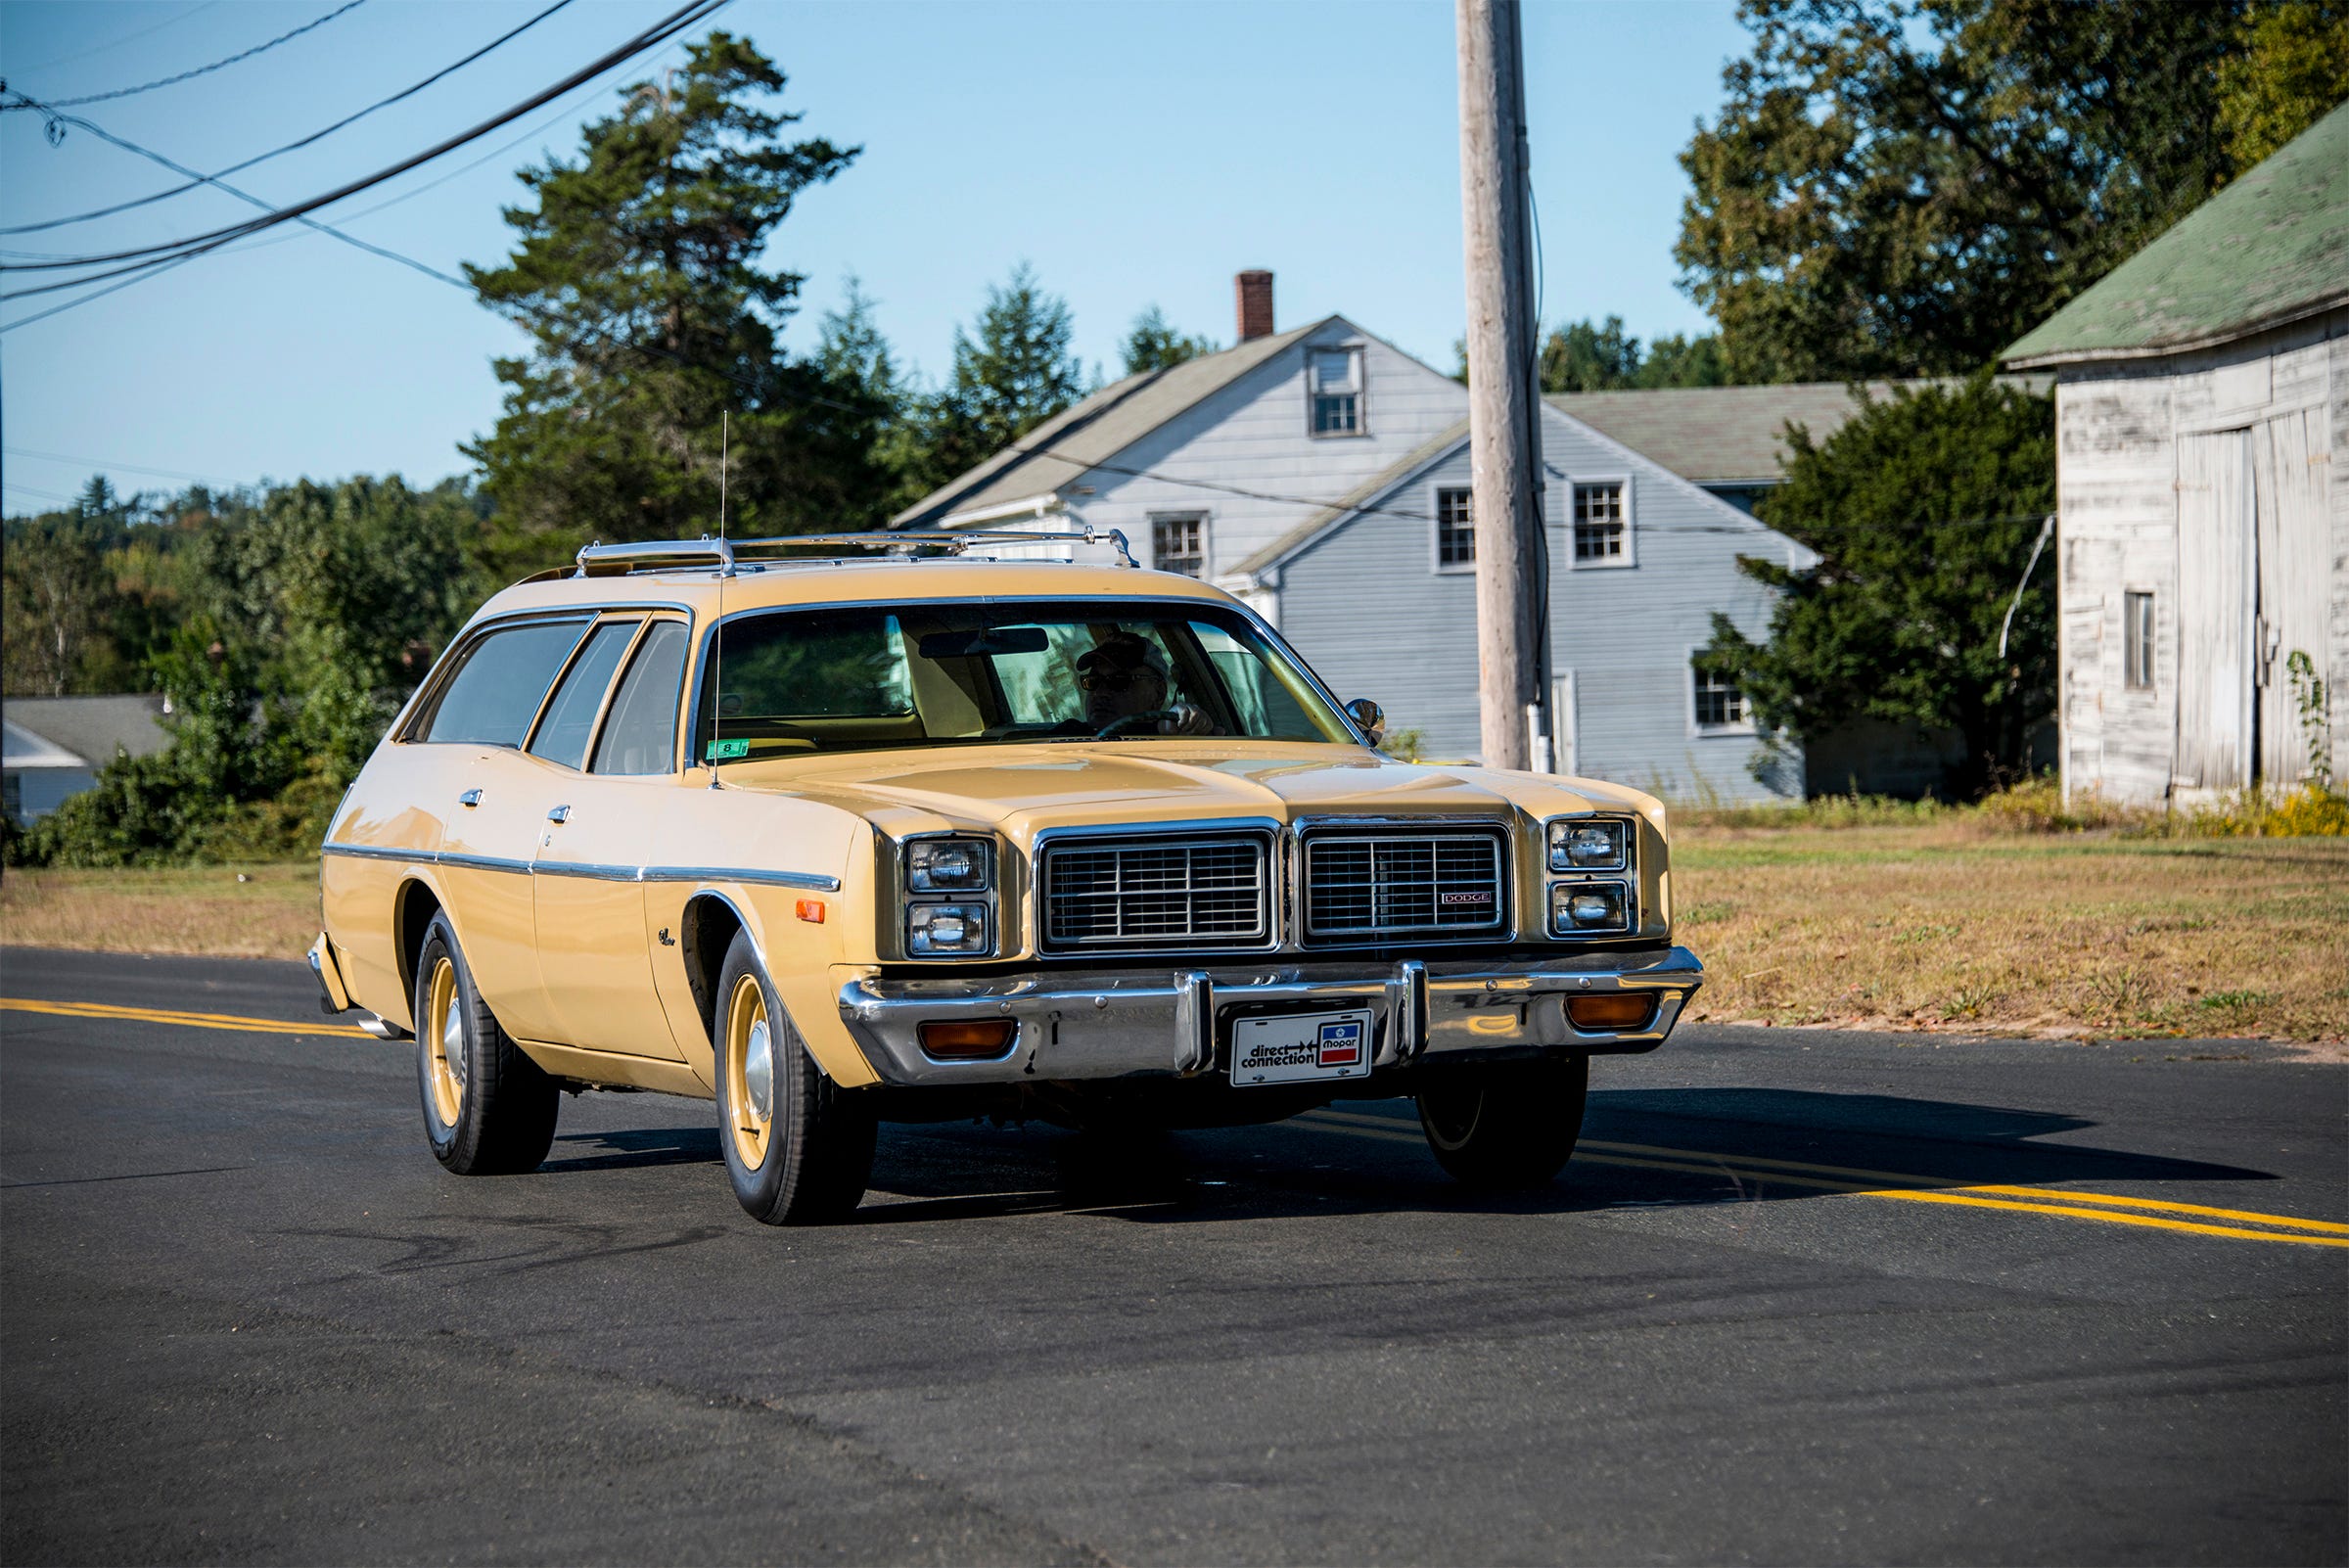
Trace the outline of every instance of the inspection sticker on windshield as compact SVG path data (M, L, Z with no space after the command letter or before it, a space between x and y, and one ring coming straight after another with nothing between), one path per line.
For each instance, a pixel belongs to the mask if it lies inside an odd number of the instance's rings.
M1371 1015L1367 1010L1338 1013L1293 1014L1234 1019L1230 1074L1233 1084L1241 1086L1295 1082L1359 1078L1369 1074L1371 1050Z

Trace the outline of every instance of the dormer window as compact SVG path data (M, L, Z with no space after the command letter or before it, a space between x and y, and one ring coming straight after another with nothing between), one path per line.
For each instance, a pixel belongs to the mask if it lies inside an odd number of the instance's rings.
M1308 356L1310 430L1314 437L1362 435L1362 369L1360 349L1351 347L1312 350Z

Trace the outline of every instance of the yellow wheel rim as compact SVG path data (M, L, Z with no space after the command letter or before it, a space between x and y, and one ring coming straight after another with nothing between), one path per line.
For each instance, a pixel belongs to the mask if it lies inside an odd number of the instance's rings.
M729 1126L727 1131L741 1165L750 1171L761 1168L771 1142L776 1070L773 1036L762 986L756 976L746 974L739 979L727 1002L724 1052Z
M455 965L445 953L437 958L430 980L424 1016L416 1021L427 1047L434 1111L444 1126L455 1128L462 1113L466 1071L464 1024Z

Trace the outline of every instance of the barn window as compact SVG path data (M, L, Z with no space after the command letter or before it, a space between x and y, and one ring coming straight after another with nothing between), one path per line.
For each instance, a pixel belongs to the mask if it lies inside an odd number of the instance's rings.
M1576 567L1629 565L1624 481L1574 484L1573 488L1573 553Z
M1153 561L1158 570L1195 577L1205 576L1206 557L1205 538L1207 515L1202 513L1152 516Z
M2124 595L2124 645L2125 684L2129 689L2149 690L2154 686L2155 628L2152 592L2129 592Z
M1728 676L1698 667L1692 667L1694 716L1699 730L1741 729L1747 726L1746 707L1742 691Z
M1470 569L1475 563L1475 540L1472 517L1472 490L1467 487L1441 487L1435 492L1436 569L1440 571Z
M1361 356L1359 349L1343 348L1313 351L1308 357L1311 433L1316 437L1362 435L1361 404Z

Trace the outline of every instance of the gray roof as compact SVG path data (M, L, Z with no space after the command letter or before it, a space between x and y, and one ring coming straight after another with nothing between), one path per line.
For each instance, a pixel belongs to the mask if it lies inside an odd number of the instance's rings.
M1014 444L900 512L891 522L891 528L934 527L949 515L1013 503L1056 492L1189 408L1231 384L1337 316L1159 370L1117 381L1033 430Z
M96 768L114 760L118 750L140 758L164 750L172 738L161 722L165 699L161 693L50 698L7 697L0 707L10 724L79 757Z
M2003 360L2017 367L2153 356L2222 344L2349 304L2349 104L2345 104L2185 217L2004 352Z
M1806 426L1814 441L1823 441L1857 411L1850 384L1825 382L1714 388L1653 389L1552 394L1544 398L1550 406L1697 484L1771 484L1780 480L1784 436L1789 425ZM1865 383L1865 392L1871 402L1889 397L1894 382Z

